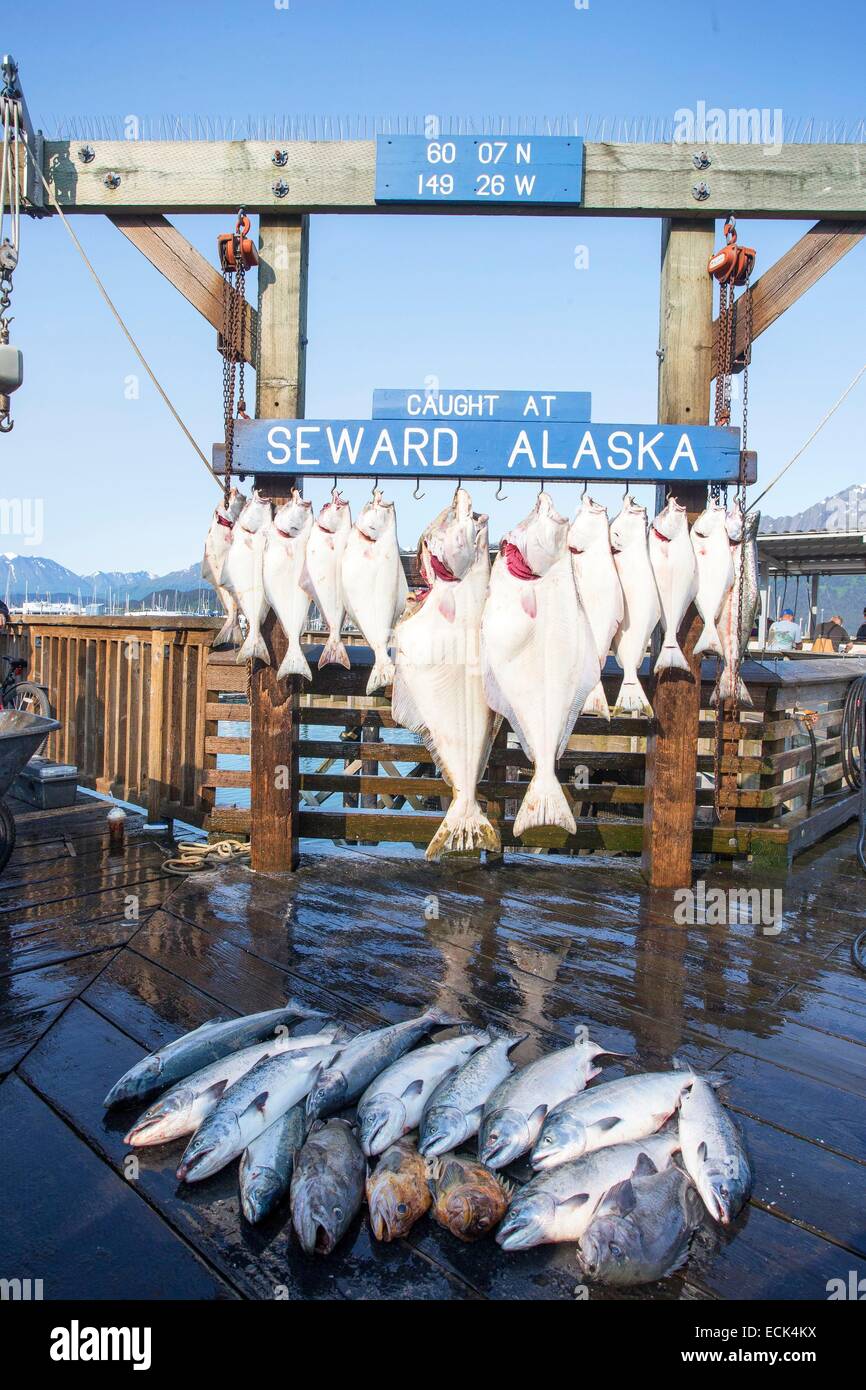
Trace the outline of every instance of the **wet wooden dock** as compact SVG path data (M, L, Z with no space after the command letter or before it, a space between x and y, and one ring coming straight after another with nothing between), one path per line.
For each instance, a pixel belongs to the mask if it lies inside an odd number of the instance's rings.
M746 1135L757 1173L753 1199L729 1232L702 1231L683 1273L633 1295L645 1299L826 1299L828 1280L866 1275L866 980L850 963L849 944L866 925L866 881L854 862L852 831L842 831L801 858L787 879L761 882L744 866L698 870L708 887L780 887L783 910L778 931L747 923L675 927L670 896L650 897L633 861L587 857L566 861L524 853L493 869L427 866L416 853L312 846L295 878L254 876L242 866L181 881L161 874L162 846L131 835L123 857L108 857L104 803L85 800L69 811L40 813L15 804L20 842L0 885L0 1277L43 1279L45 1298L573 1298L578 1281L572 1246L505 1254L491 1241L464 1247L425 1218L404 1242L379 1247L362 1216L329 1260L302 1256L282 1215L253 1230L239 1215L235 1166L200 1186L180 1188L173 1176L181 1144L140 1152L137 1173L122 1141L130 1112L103 1113L101 1100L110 1085L137 1057L214 1015L276 1007L289 993L359 1024L395 1021L433 1001L475 1023L490 1019L529 1034L515 1055L522 1062L565 1042L581 1021L601 1043L629 1057L605 1068L667 1066L674 1057L728 1074L727 1096Z

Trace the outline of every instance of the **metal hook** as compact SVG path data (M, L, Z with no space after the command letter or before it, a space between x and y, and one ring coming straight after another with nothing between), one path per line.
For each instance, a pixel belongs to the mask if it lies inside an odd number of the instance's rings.
M420 500L427 494L418 491L420 484L420 476L419 476L412 494L413 499Z
M500 501L507 500L507 495L502 493L502 488L504 479L500 479L498 485L495 495L495 500Z
M373 483L372 495L374 499L379 487L379 477L375 477Z
M582 497L585 497L587 492L588 486L588 477L584 481L582 492Z

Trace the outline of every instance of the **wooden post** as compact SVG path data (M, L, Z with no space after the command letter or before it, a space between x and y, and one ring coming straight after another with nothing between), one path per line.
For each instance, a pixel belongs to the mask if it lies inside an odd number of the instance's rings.
M697 749L700 706L700 661L693 658L693 651L701 626L696 610L691 607L680 630L680 642L693 674L669 670L656 684L653 702L655 716L647 744L642 867L649 882L653 887L676 888L691 884L692 841L696 799ZM658 419L660 424L704 425L708 423L713 360L712 281L706 265L714 249L715 230L713 221L677 219L663 222L662 237ZM674 490L677 499L687 506L690 524L706 505L706 485L676 483Z
M298 865L299 781L298 755L300 677L277 681L276 670L286 651L286 641L273 613L269 613L262 632L272 658L270 667L256 662L251 681L251 867L263 871L294 870ZM308 217L262 215L260 221L257 381L256 415L261 418L298 418L304 415L308 239ZM295 479L256 479L256 487L278 505L290 494Z

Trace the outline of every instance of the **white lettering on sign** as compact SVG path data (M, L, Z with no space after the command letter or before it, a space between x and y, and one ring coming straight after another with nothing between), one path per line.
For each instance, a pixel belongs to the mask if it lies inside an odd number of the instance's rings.
M691 441L688 435L684 432L681 437L671 462L669 471L674 472L680 458L685 458L690 462L692 470L695 474L699 471L697 461L695 457Z
M278 425L271 428L268 434L268 442L269 448L267 454L268 461L275 465L287 464L291 459L290 437L290 431L286 426ZM274 454L274 449L282 450L282 455Z
M613 431L609 437L608 442L609 449L608 462L611 468L621 471L630 467L632 459L631 448L631 436L625 431ZM617 461L612 455L623 455L622 461ZM624 440L625 444L616 444L614 441L620 438Z
M433 429L433 467L449 467L456 461L458 454L458 441L456 433L453 429L446 427L438 427ZM446 457L440 452L440 441L450 441L450 455Z
M363 427L357 431L353 448L350 442L349 430L345 428L340 430L339 438L335 445L332 428L328 425L326 432L331 455L331 460L333 464L339 465L344 449L349 464L354 465L357 461L358 453L363 439L364 431Z
M601 464L593 437L591 432L588 428L584 434L582 441L574 457L572 468L577 470L584 455L590 456L594 462L597 471L601 469ZM631 443L630 437L626 436Z

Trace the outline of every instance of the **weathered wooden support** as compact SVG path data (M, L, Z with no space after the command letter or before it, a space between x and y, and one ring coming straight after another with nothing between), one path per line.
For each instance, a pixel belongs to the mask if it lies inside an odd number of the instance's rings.
M223 278L219 271L161 214L114 214L109 219L147 259L218 332L222 332L224 324L223 293ZM245 317L243 347L245 360L255 367L255 349L258 315L250 304L244 303Z
M787 252L758 279L748 292L737 299L734 310L731 369L735 372L743 371L746 346L746 294L751 296L752 320L751 328L753 340L765 331L813 285L849 251L861 241L866 233L860 224L820 221L813 227ZM717 363L717 342L719 326L717 318L713 324L714 333L713 370Z
M298 757L300 676L278 681L276 671L286 651L286 638L271 611L262 630L271 658L271 666L255 663L251 679L251 864L254 869L269 871L290 870L298 867L299 777ZM308 218L296 216L262 216L260 223L259 312L256 414L266 418L297 418L304 414L308 240ZM293 479L256 479L259 489L279 504L291 489Z
M685 887L691 883L692 835L696 797L697 748L700 706L700 661L695 661L693 651L701 626L696 610L691 606L680 631L680 642L692 673L668 671L657 681L653 698L654 718L647 744L646 791L642 864L651 886L669 888ZM712 368L712 282L706 266L713 249L714 230L711 224L684 218L663 223L662 246L658 415L659 423L707 424ZM674 488L678 500L687 506L690 524L706 504L706 486L691 484Z

